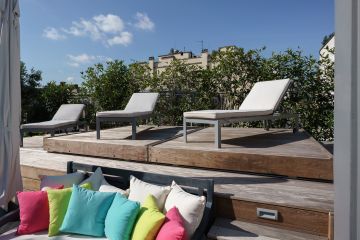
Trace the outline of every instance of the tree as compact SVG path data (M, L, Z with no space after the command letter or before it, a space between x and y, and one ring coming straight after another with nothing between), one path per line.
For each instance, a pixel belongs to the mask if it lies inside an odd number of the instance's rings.
M68 84L64 82L62 82L58 84L54 81L49 81L43 88L41 94L41 98L45 108L48 118L51 118L56 112L61 105L64 104L70 103L76 91L76 86L72 84Z
M21 91L22 99L21 97L22 109L22 123L35 122L46 120L47 115L44 110L40 97L41 97L41 91L40 84L42 80L42 72L33 68L27 70L25 63L21 61L20 69Z
M89 123L92 127L95 123L95 115L97 111L123 109L128 101L133 92L137 92L139 88L138 84L130 78L128 66L122 61L114 60L116 61L108 61L105 65L100 63L96 64L92 67L89 67L86 71L81 73L82 77L84 81L81 88L81 94L85 95L89 97L89 103L86 113L91 114L87 119L91 122Z
M331 34L324 36L324 37L321 44L323 45L321 46L325 46L332 37L335 36L335 32L332 32Z

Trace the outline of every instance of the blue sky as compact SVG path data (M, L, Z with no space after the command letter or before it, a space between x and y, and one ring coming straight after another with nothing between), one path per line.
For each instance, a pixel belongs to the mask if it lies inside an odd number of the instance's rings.
M287 49L300 47L305 53L317 56L323 36L334 31L334 0L328 0L187 0L176 1L162 0L145 1L135 0L21 0L21 57L28 67L32 67L43 71L43 83L53 80L81 83L80 72L97 62L103 62L110 59L121 59L128 63L140 60L147 60L149 56L156 56L167 53L172 48L191 50L196 54L200 52L201 46L200 41L204 40L204 47L213 50L226 45L235 45L249 49L267 46L267 55L273 51L283 51Z

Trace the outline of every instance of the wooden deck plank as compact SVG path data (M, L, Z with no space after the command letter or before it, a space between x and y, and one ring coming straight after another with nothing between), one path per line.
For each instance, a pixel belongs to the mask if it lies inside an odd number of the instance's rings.
M89 132L48 138L44 138L44 149L50 152L67 153L80 155L110 158L184 166L256 173L281 175L298 178L307 178L329 180L333 180L333 159L332 154L305 132L301 131L294 135L290 129L272 129L268 131L257 128L222 128L222 139L223 144L221 149L215 149L213 142L213 128L198 129L198 131L190 130L188 137L190 143L184 144L182 137L182 127L156 127L140 126L136 141L131 140L131 127L125 127L103 130L101 140L97 140L94 132Z
M102 130L100 140L96 139L96 132L89 132L65 135L44 139L44 149L50 152L67 153L90 156L122 159L147 162L148 158L148 146L157 142L163 141L165 139L171 138L179 134L182 129L178 127L163 127L157 128L146 126L142 126L138 127L137 141L131 140L131 127L125 127Z
M178 138L170 140L149 148L149 161L159 163L219 169L226 170L234 170L257 173L283 175L285 176L329 180L333 180L333 161L332 154L327 151L324 147L305 132L301 131L294 135L291 130L281 129L272 129L268 132L263 129L251 128L222 128L222 149L215 149L213 141L214 137L213 128L206 128L199 131L194 132L188 135L188 143L184 143L182 138Z
M234 239L243 240L327 240L327 237L313 235L292 231L286 230L255 224L239 221L230 220L230 219L217 218L215 222L209 231L208 236L210 239L225 240L236 240Z

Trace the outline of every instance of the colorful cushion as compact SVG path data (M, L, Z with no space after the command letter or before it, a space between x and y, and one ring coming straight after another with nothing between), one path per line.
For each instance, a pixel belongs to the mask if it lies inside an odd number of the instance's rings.
M162 211L163 210L166 198L169 193L171 189L169 185L165 187L152 184L142 181L131 175L130 180L130 187L129 200L137 201L143 204L148 195L152 195L155 197L158 208Z
M124 196L128 198L129 192L124 190L111 185L112 184L109 184L104 178L103 180L100 187L98 191L101 192L110 192L119 193Z
M115 193L98 192L79 187L74 185L68 208L63 222L61 228L60 226L60 231L69 233L73 233L93 236L100 237L104 236L105 220L108 211L114 199Z
M166 214L165 218L165 222L161 228L156 238L156 240L170 240L168 239L175 240L186 240L187 236L182 217L179 212L179 211L176 207L172 207Z
M121 239L124 240L130 240L132 230L136 219L140 209L140 203L129 200L122 196L121 194L117 193L115 196L110 208L109 209L105 221L105 234L108 239L115 240Z
M78 185L84 178L85 174L80 172L77 172L73 173L60 176L46 176L42 175L40 176L41 182L40 190L41 189L44 187L58 185L63 185L64 187L65 188L72 187L73 183L74 184Z
M72 193L72 188L65 188L67 189L55 190L49 190L48 192L49 210L49 216L50 216L48 236L54 236L59 234L60 232L60 228L64 219ZM87 189L91 189L91 185L90 183L87 183L80 186L83 187Z
M165 219L164 215L157 206L156 200L153 195L148 195L143 203L139 213L137 221L134 228L131 240L154 240L163 223Z
M81 184L90 183L91 183L92 188L94 191L98 191L102 183L105 179L103 175L102 171L100 167L98 167L93 174L82 182Z
M49 209L47 193L44 191L33 191L31 192L18 192L17 196L19 204L20 214L20 224L17 230L17 234L21 235L24 234L28 234L33 233L47 229L49 225Z
M165 204L165 211L168 211L174 207L177 207L180 213L184 220L184 224L189 240L193 234L199 226L202 219L205 206L206 200L204 196L197 196L186 192L179 186L174 182L172 184L172 189L167 198Z

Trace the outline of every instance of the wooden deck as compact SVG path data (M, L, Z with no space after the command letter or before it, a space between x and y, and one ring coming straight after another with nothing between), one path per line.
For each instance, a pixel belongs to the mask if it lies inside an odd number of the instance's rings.
M101 140L96 139L95 132L91 132L61 136L52 138L44 138L44 149L50 152L67 153L89 156L157 163L201 168L227 170L243 172L280 175L298 178L333 180L333 157L324 147L303 130L294 135L291 130L281 129L272 129L268 131L256 128L222 128L222 149L214 149L214 141L213 128L191 129L188 137L189 143L184 143L182 137L182 127L153 127L141 126L136 140L131 140L131 128L127 127L103 130Z
M21 168L23 179L25 189L32 190L39 188L39 175L60 175L66 173L66 161L73 161L81 163L158 173L179 176L202 178L212 178L215 182L215 197L216 213L218 217L230 218L269 226L298 231L324 236L328 235L328 214L333 211L333 185L329 183L324 183L290 179L275 177L259 176L240 173L198 169L186 168L148 163L129 161L122 161L100 158L64 154L50 153L45 151L40 148L21 148ZM260 207L275 210L278 210L280 217L278 221L272 221L260 219L256 216L256 208Z

